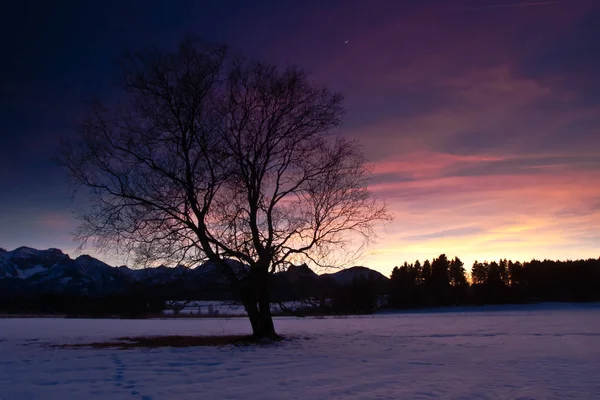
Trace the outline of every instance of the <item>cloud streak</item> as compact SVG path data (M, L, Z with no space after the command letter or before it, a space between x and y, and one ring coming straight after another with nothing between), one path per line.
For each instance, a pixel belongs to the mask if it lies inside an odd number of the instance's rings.
M406 237L407 240L414 241L420 241L432 239L437 239L463 237L468 237L477 235L482 233L486 231L478 227L461 227L463 228L458 228L440 231L428 233L420 235Z
M541 2L524 2L520 3L500 4L496 4L484 6L466 7L463 9L472 10L498 9L509 8L514 8L533 7L558 4L562 1L543 1Z

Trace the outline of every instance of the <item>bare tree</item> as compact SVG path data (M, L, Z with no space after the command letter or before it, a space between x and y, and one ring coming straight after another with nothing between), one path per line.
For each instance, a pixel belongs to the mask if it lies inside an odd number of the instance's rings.
M305 73L294 67L282 69L256 62L228 57L225 48L205 45L187 38L176 52L147 51L127 58L122 81L123 101L116 107L93 106L78 140L65 144L60 158L76 184L89 189L91 205L80 213L81 223L74 236L83 245L91 241L97 248L135 254L139 262L170 261L192 265L208 260L222 271L245 306L255 337L275 337L268 290L269 276L295 262L309 260L318 263L337 249L346 247L356 236L368 240L376 223L390 218L384 205L379 203L367 189L368 172L358 144L335 136L331 131L339 126L343 113L342 96L311 82Z

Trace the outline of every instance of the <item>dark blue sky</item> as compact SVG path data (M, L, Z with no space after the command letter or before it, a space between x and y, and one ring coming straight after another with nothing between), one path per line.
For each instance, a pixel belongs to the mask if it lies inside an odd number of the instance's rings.
M306 68L316 80L345 93L348 114L342 131L361 140L376 172L373 188L390 202L398 220L384 234L371 259L383 271L402 261L434 256L442 252L468 259L498 257L529 258L550 253L561 258L595 255L600 247L600 82L597 73L600 68L600 2L589 0L538 2L510 0L286 1L96 1L24 1L4 4L0 14L2 57L0 80L0 247L11 249L22 244L40 248L57 247L74 250L68 234L77 224L71 213L73 205L64 172L50 161L61 137L73 137L85 112L84 100L96 96L108 102L118 94L113 84L116 58L126 50L152 45L171 49L186 33L231 45L237 52L279 64L294 63Z

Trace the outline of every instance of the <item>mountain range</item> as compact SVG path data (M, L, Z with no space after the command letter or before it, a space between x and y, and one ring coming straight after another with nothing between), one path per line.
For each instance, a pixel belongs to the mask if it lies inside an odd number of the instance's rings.
M82 255L73 259L58 249L39 250L27 247L21 247L11 251L0 248L0 295L16 295L48 293L86 295L99 297L125 293L142 288L164 296L182 297L186 295L223 298L228 290L227 283L216 267L208 261L192 269L182 266L171 267L161 266L152 268L134 269L125 266L113 267L88 255ZM291 267L287 270L276 274L274 280L279 287L337 285L342 286L351 282L358 277L368 278L380 281L388 281L386 277L378 272L364 267L355 267L344 269L328 274L318 275L305 265ZM237 263L238 268L245 267L232 259L231 263Z

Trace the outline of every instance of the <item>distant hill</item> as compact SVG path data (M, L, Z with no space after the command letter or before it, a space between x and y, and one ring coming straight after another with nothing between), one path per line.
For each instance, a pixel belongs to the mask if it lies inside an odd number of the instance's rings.
M0 296L47 293L80 295L100 297L142 291L164 298L222 299L231 297L228 285L222 274L212 263L208 262L194 268L161 266L153 268L133 269L126 266L113 267L88 255L82 255L73 259L58 249L39 250L27 247L21 247L11 251L0 248ZM346 285L358 278L365 278L385 281L389 279L378 272L365 267L354 267L329 274L318 275L306 265L292 266L287 270L276 274L273 280L275 292L286 295L284 297L308 295L329 290L332 285ZM241 263L231 260L231 264L242 276L246 267Z
M333 279L337 284L343 285L352 283L355 279L360 278L371 279L379 281L388 281L389 279L382 274L378 272L362 266L355 266L350 268L341 270L334 273L321 275L321 277L329 277Z

